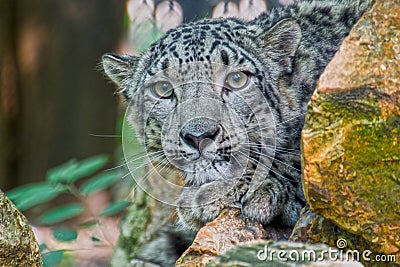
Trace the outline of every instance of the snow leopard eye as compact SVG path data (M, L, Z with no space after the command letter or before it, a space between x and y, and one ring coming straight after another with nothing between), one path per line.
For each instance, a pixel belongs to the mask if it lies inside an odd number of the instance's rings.
M247 75L245 73L241 72L232 72L228 74L225 81L225 86L229 89L234 90L241 89L247 85L249 81L249 79Z
M151 89L154 95L161 98L168 98L172 96L173 92L173 88L172 84L166 81L155 82L151 87Z

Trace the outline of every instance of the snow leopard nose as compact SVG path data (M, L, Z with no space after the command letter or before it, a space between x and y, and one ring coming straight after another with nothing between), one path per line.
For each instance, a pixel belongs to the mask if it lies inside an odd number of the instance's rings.
M196 149L200 149L202 145L202 141L206 140L206 139L210 140L215 140L217 136L218 136L220 132L220 128L218 124L211 119L201 118L197 118L191 120L185 124L180 133L180 138L188 145Z

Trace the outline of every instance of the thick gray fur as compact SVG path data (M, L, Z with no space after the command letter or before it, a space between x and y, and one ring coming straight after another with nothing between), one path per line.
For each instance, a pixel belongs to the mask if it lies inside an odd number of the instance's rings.
M196 230L215 218L224 207L240 207L243 215L261 223L283 227L293 227L305 202L301 186L300 155L300 135L308 102L315 88L318 78L352 27L370 4L372 0L323 0L319 1L301 1L287 7L274 9L251 21L244 21L237 19L208 19L186 24L168 32L139 57L107 54L103 56L103 66L106 73L120 88L120 92L132 103L131 122L139 138L150 152L163 151L165 158L176 159L177 163L163 167L172 168L179 165L185 176L185 185L177 202L177 208L180 228ZM235 70L243 71L252 81L239 91L231 90L224 85L226 74ZM143 260L170 267L177 258L159 248L157 254L145 253L136 256ZM155 77L160 77L173 85L174 89L172 96L164 99L157 98L152 90ZM207 143L202 151L194 149L196 138L206 134L216 148ZM161 245L174 240L167 240L168 234L163 234ZM182 135L191 137L194 141L188 142ZM230 157L231 162L223 161L224 157ZM215 153L213 159L206 154Z

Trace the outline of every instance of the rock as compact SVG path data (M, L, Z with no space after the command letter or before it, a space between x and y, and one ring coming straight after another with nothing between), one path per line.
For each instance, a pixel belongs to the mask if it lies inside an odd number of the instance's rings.
M367 248L377 254L394 255L400 265L400 3L396 0L377 0L373 8L362 17L345 40L343 44L320 78L317 90L309 104L305 125L302 134L303 185L306 197L312 211L326 219L316 217L307 219L312 227L321 227L320 239L330 235L324 222L337 226L345 235L350 234L355 238L351 245L354 250Z
M212 259L216 256L238 245L251 241L263 239L287 240L291 232L291 229L278 229L271 227L264 229L261 224L253 222L240 216L240 211L237 209L224 209L216 219L200 229L193 243L177 262L176 266L204 266Z
M374 265L373 259L380 254L371 250L372 242L365 240L359 235L352 234L340 228L328 219L314 213L307 208L305 208L302 213L298 222L297 223L289 240L291 241L313 243L321 243L326 244L333 248L334 248L344 255L350 259L363 262L367 266L382 266L382 262L374 263L378 265ZM394 263L388 261L388 266L392 266Z
M28 266L36 267L43 266L39 246L32 230L26 218L3 193L4 192L0 191L0 208L1 206L0 215L0 260L1 266Z
M337 240L342 239L350 240L351 235L337 226L327 219L321 216L314 213L313 213L308 207L304 208L296 225L289 240L297 242L320 243L326 244L332 247L336 247Z

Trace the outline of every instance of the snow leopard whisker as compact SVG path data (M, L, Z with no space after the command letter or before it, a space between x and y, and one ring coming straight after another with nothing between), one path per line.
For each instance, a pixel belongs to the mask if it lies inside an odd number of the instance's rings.
M153 157L156 157L164 154L164 151L162 150L158 150L160 151L149 152L145 151L134 155L128 159L128 162L131 162L143 159L147 157L147 159L148 157L151 161ZM140 157L137 157L138 156Z
M267 149L278 150L284 152L292 153L292 154L299 155L299 153L294 153L300 151L295 149L290 149L273 145L270 145L258 143L240 143L237 145L242 145L247 146L253 148L263 148Z
M300 117L301 117L305 116L306 112L302 113L301 113L295 116L289 118L281 122L277 123L273 123L273 125L271 126L260 127L259 130L263 130L267 129L274 128L277 126L284 124Z
M119 138L123 137L121 135L109 134L95 134L89 133L90 136L95 137L110 138Z
M256 168L261 167L263 172L264 170L266 173L267 174L270 170L271 168L262 163L258 160L251 157L250 157L244 153L240 151L237 151L240 153L249 161L253 163L258 167Z
M247 126L249 127L244 130L237 133L243 133L245 132L250 133L253 131L258 131L263 130L277 128L275 127L284 124L300 117L302 117L307 113L305 112L291 117L283 121L278 123L272 122L267 125L268 126L262 126L262 128L260 123L253 123ZM267 135L266 137L268 137Z
M273 159L275 161L279 162L288 167L300 172L301 170L298 169L293 166L291 166L288 164L280 160L279 160L275 157L262 153L255 151L251 152L254 153L262 157L264 156L268 158Z
M122 179L126 178L130 173L134 179L133 173L151 163L150 161L146 161L144 162L143 162L134 168L129 170L128 165L131 162L126 162L123 164L119 166L117 166L111 169L114 169L122 167L127 167L129 171L120 178ZM158 155L160 156L155 156L151 159L154 159L152 160L160 158L164 155ZM108 170L104 170L107 171L112 170L110 169Z
M244 169L245 171L245 165L244 167L242 163L240 163L240 162L238 158L239 157L237 157L233 154L231 154L231 158L232 157L236 160L237 164L239 164L243 171ZM247 159L247 156L244 157Z
M273 145L264 144L260 143L248 142L250 143L244 143L252 147L256 147L271 148L278 148L285 151L298 151L297 149L293 149L281 147Z
M137 181L137 187L138 185L138 184L143 182L155 171L157 167L164 163L167 159L165 157L164 159L157 163L157 164L155 167L151 162L147 162L144 166L149 165L151 166L149 170L145 173L140 175L141 176ZM134 177L133 174L132 175L132 177ZM132 172L132 171L130 172L131 174Z
M146 161L144 162L132 169L127 168L129 169L128 173L123 176L122 179L129 175L130 173L134 179L133 173L134 173L138 170L145 167L146 166L152 163L150 162L152 161ZM156 159L162 158L164 156L162 155L159 156L155 157L154 156L153 160ZM128 164L130 163L126 163L126 165Z
M104 172L109 171L111 171L120 168L125 167L132 162L145 158L147 155L151 160L153 155L156 156L160 154L163 154L163 151L152 152L148 153L146 151L135 154L129 157L129 159L124 161L124 163L118 165L107 169L103 170ZM136 157L139 156L141 157ZM144 154L146 155L143 155Z
M254 163L258 166L259 165L264 168L264 170L273 172L273 173L277 175L283 179L290 181L296 181L283 176L277 172L272 169L272 168L265 165L257 160L247 156L246 154L240 151L236 151L246 156L248 160L253 162Z
M163 151L159 151L157 152L147 153L147 154L137 158L131 160L127 163L131 163L140 160L148 161L149 162L153 162L165 157L165 155Z
M152 174L156 172L160 173L169 163L169 160L166 158L164 158L164 159L157 163L157 164L155 167L152 163L149 171L141 177L139 183L138 181L137 185L138 187L140 182L140 184L144 184L144 182L150 178ZM160 169L158 168L161 166L162 166ZM161 174L160 175L161 177Z
M293 155L298 156L301 154L299 153L295 153L300 151L295 149L290 149L282 147L271 145L254 143L250 142L248 143L241 143L238 145L243 145L248 146L251 148L260 148L271 149L284 153Z
M258 124L250 124L252 125L248 125L246 126L248 127L243 130L235 132L236 134L240 134L244 133L249 134L247 135L254 133L258 133L259 135L260 131L260 130L264 129L273 128L271 127L260 128L260 125ZM273 137L275 136L271 136L269 137ZM271 134L273 134L272 132Z

